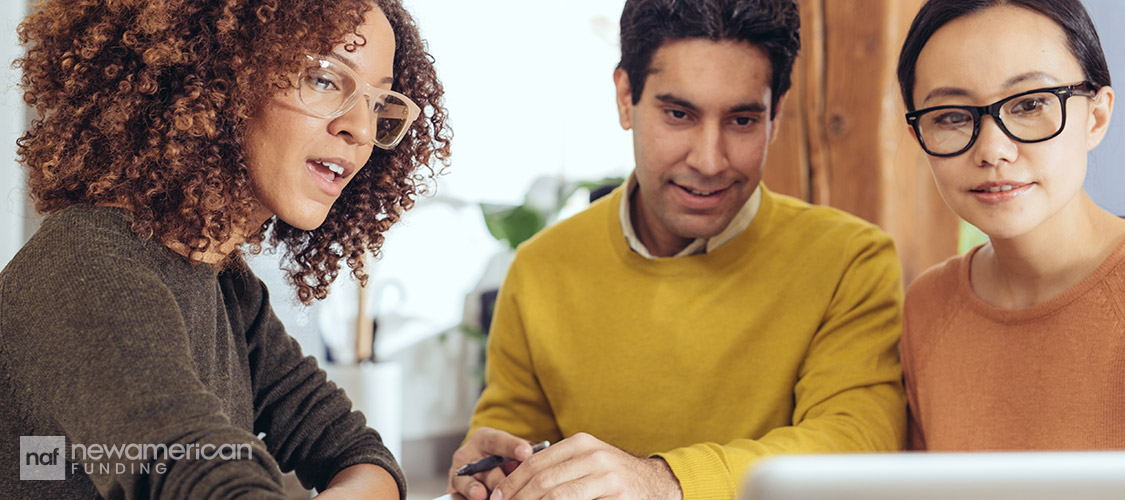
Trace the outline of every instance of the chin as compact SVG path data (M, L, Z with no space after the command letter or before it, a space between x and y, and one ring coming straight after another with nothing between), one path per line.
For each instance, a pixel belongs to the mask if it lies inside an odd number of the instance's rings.
M295 228L305 231L311 231L320 227L326 219L328 212L323 212L285 215L281 214L277 215L278 219Z

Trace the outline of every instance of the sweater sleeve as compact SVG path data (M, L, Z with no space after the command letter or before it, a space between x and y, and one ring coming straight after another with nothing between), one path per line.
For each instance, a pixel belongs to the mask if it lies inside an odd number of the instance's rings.
M51 420L51 428L65 436L67 478L84 471L102 498L172 498L178 499L283 498L277 465L260 441L248 432L233 425L223 410L221 401L201 381L191 355L191 341L174 296L155 275L127 262L112 265L83 261L42 274L40 278L7 283L3 292L5 304L1 350L9 364L6 376L28 396L18 403ZM167 447L165 455L138 456L148 444ZM239 449L237 458L232 458L231 448ZM121 257L105 256L111 262Z
M327 381L325 372L319 368L314 358L303 355L297 342L287 334L270 306L266 287L245 267L220 280L229 308L237 308L230 316L241 321L242 325L231 325L238 331L246 331L255 413L254 432L265 434L264 441L283 471L295 470L303 485L323 491L334 476L347 467L358 464L373 464L387 470L396 481L401 499L407 498L405 478L390 451L384 446L378 433L366 425L364 415L355 410L342 389Z
M680 482L685 500L730 499L735 495L743 476L757 459L774 454L893 451L902 449L905 430L905 404L897 346L901 327L901 272L891 239L873 228L852 236L841 252L848 263L839 279L836 290L821 323L810 344L794 390L795 406L791 425L774 429L759 439L739 439L726 443L701 443L656 454L666 461Z
M535 374L534 363L527 342L527 328L521 315L520 297L524 286L520 266L519 252L511 267L500 290L489 334L485 379L486 385L479 399L471 419L469 436L481 427L492 427L532 441L547 440L553 443L559 441L562 437L551 408Z

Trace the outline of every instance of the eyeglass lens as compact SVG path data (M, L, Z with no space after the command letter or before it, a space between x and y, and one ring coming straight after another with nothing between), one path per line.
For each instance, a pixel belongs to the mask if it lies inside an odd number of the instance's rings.
M1045 139L1059 132L1063 124L1063 97L1052 92L1040 92L1020 96L1003 103L998 111L1001 128L1006 129L1008 134L1018 140L1027 142ZM918 127L926 148L934 154L950 154L963 150L972 142L975 128L981 117L966 109L947 108L934 110L925 113L919 117Z
M316 60L302 73L298 86L298 96L302 103L312 112L326 117L337 115L353 106L360 97L360 84L348 73L331 61ZM404 133L409 123L409 105L396 95L385 93L369 96L374 128L374 139L376 144L384 146L392 145L398 141Z

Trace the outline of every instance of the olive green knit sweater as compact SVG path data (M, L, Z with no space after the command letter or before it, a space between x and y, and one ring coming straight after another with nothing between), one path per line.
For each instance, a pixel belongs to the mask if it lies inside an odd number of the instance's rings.
M327 380L313 358L304 356L272 312L264 285L240 262L221 272L204 265L194 266L153 240L142 241L129 230L127 211L114 208L74 206L49 216L35 235L0 274L0 482L0 496L7 498L281 498L280 471L295 470L305 486L323 489L338 471L361 462L379 465L391 473L405 499L405 480L391 455L342 391ZM65 481L20 480L21 436L64 436ZM140 457L143 444L164 445L163 456L152 447ZM98 446L109 450L118 445L119 455L97 454Z

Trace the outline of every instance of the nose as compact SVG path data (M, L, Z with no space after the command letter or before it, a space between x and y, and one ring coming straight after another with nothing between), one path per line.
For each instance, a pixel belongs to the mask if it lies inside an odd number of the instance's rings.
M697 128L697 132L692 139L691 147L686 161L688 166L704 175L709 176L717 174L727 168L727 160L723 135L720 124L708 122Z
M972 149L973 158L978 166L996 166L1003 162L1011 163L1015 161L1018 156L1018 144L1004 132L992 116L981 116L980 127L976 141Z
M329 132L333 135L343 137L349 144L372 144L374 140L373 119L373 112L370 108L370 97L362 96L349 110L332 120L329 124Z

